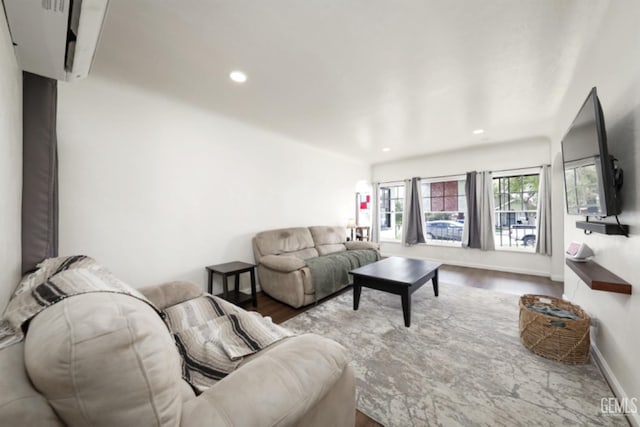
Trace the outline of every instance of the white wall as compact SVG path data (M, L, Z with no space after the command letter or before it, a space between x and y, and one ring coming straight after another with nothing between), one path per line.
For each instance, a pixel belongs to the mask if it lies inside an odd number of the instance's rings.
M611 381L621 394L640 399L640 371L638 363L640 352L640 289L638 282L640 275L640 200L638 191L640 183L640 58L637 51L640 44L640 2L611 2L607 15L600 27L594 29L594 42L578 63L575 77L564 102L557 123L557 134L553 141L553 152L560 153L560 139L572 121L592 86L597 86L605 117L610 153L618 157L625 173L625 182L622 190L623 212L620 216L621 222L629 225L631 230L630 238L594 234L586 236L582 231L575 228L575 222L583 217L565 215L565 247L572 241L585 242L596 251L595 261L629 282L633 285L633 295L629 296L590 290L569 268L565 269L565 295L578 304L598 320L600 325L594 343L599 353L604 357ZM640 425L640 419L637 414L633 418L635 425Z
M0 313L4 310L10 296L20 277L21 261L21 195L22 173L22 74L17 66L12 44L4 15L0 12Z
M525 140L489 145L481 147L440 153L381 164L373 166L372 178L374 182L384 182L401 180L413 177L433 177L451 175L462 175L471 170L499 170L531 167L550 163L550 141L546 138L534 138ZM484 251L473 249L420 244L412 247L406 247L399 243L384 243L380 246L384 254L410 256L435 260L450 264L546 276L551 276L551 258L544 255L503 251Z
M354 198L356 181L369 178L368 166L309 147L230 119L130 86L122 86L114 82L91 77L85 81L59 85L60 254L83 253L94 257L123 279L136 287L177 279L205 282L205 266L235 260L253 262L251 239L256 232L273 228L315 225L346 225L347 218L354 218Z

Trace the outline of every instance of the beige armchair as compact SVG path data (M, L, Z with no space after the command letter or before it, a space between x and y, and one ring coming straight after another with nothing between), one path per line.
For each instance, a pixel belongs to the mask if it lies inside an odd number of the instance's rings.
M0 351L0 425L13 426L179 426L353 426L355 419L355 388L353 374L344 348L335 342L313 334L308 334L285 339L243 360L239 368L197 397L182 377L180 357L171 335L157 313L145 303L129 296L104 292L84 294L67 298L44 310L31 321L25 342ZM158 306L171 305L203 292L195 285L183 284L177 294L146 289L143 293Z

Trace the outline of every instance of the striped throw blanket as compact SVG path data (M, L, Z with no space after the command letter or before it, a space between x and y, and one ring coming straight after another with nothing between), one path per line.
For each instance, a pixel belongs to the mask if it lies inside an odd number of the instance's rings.
M23 340L29 320L48 307L68 297L91 292L111 292L129 295L150 305L164 320L173 336L182 359L183 377L199 393L208 388L237 368L243 357L254 353L292 334L291 332L272 323L270 318L264 318L257 313L243 310L208 294L168 307L161 312L141 293L120 280L90 257L80 255L67 257L50 258L39 264L37 270L22 279L0 320L0 350Z
M24 276L11 299L0 322L0 350L23 340L25 327L30 319L48 307L70 296L93 292L111 292L129 295L152 305L143 295L120 280L90 257L78 255L66 257L50 258L37 265L37 271Z
M223 301L214 296L207 294L167 308L163 312L166 323L173 334L179 352L183 359L182 368L183 378L190 383L197 393L204 391L237 368L243 357L254 353L282 339L293 335L290 331L275 324L270 319L255 312L248 312Z

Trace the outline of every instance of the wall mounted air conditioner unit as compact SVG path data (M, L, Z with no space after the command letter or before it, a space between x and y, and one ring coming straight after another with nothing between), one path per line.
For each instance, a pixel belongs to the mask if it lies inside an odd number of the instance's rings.
M10 31L18 62L22 69L28 72L63 81L72 81L86 77L92 65L108 6L109 0L3 0Z

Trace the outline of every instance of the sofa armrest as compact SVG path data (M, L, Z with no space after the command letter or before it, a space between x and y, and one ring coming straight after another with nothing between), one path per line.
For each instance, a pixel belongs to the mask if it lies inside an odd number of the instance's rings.
M158 309L162 310L166 308L203 295L204 291L197 285L193 283L185 281L174 281L155 285L149 286L138 289L141 293L155 305Z
M306 263L302 260L298 258L290 256L268 255L260 258L260 263L270 269L282 272L289 272L298 270L306 266Z
M345 245L348 251L349 250L372 249L378 250L380 249L379 243L370 242L366 241L347 241L349 242L345 242Z
M334 386L348 367L348 360L345 349L334 341L312 334L305 334L288 339L273 348L263 350L264 354L256 357L213 386L195 399L184 402L180 427L231 426L273 426L294 425L329 393L333 392ZM341 390L340 405L355 405L355 386Z

